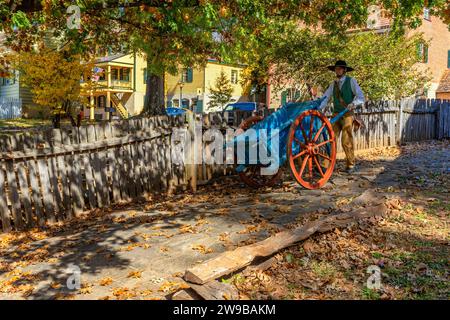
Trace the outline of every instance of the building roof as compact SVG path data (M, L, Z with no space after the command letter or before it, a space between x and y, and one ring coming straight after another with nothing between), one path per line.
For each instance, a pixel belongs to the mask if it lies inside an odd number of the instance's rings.
M121 54L110 55L96 59L95 63L105 62L109 62L122 57L128 55L125 53L119 53Z
M438 87L436 91L438 93L450 93L450 69L447 69L444 73L443 77L441 79Z

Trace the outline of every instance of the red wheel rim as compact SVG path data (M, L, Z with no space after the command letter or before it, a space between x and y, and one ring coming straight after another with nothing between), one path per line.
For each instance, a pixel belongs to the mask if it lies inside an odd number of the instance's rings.
M261 165L248 165L244 171L239 172L239 176L242 181L247 185L254 188L270 187L276 184L280 178L282 173L281 166L275 175L261 175ZM246 131L252 126L257 123L264 119L262 116L251 116L243 121L240 125L236 133L238 135ZM236 156L235 157L235 163L237 163Z
M293 175L297 182L307 189L318 189L325 185L333 173L336 161L336 142L334 133L330 122L321 112L314 110L309 110L302 113L291 125L287 141L287 154L290 168ZM295 144L299 146L297 153L293 147ZM314 129L313 124L317 124L317 129ZM328 167L325 167L326 162L328 162ZM302 139L298 139L300 135Z

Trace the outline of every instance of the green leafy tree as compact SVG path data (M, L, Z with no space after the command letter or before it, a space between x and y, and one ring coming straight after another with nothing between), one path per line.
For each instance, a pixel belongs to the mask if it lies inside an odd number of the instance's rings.
M76 125L73 117L75 111L73 107L75 102L80 102L81 94L90 90L95 90L95 83L91 79L93 63L82 63L79 55L72 55L65 51L46 50L40 51L21 52L20 54L9 54L8 59L14 69L20 71L20 76L21 84L29 88L33 95L33 101L42 107L49 108L54 117L54 126L59 128L61 117L69 117L73 125ZM80 79L83 74L85 77L85 82L83 86L80 85Z
M222 69L219 75L215 81L214 87L209 88L211 93L210 95L209 108L214 108L219 107L223 110L225 104L229 102L232 96L233 91L233 87L230 81L227 76Z
M419 58L417 54L417 50L418 44L424 42L422 35L420 34L410 37L403 36L397 37L387 34L365 33L349 37L348 45L342 49L342 57L346 58L348 62L356 66L356 70L351 75L356 77L361 87L369 99L373 100L386 99L397 99L410 96L422 91L429 81L431 80L428 68L418 68Z
M345 60L356 69L351 75L356 77L366 96L370 99L394 99L412 95L423 87L429 80L426 69L417 69L417 44L423 41L421 34L410 37L403 35L369 33L371 32L350 34L338 37L305 29L287 29L287 34L280 34L272 37L271 48L265 51L266 58L273 66L271 70L272 83L277 91L281 90L287 85L297 88L301 95L300 100L310 99L309 89L313 87L318 87L325 90L334 77L334 73L328 71L325 66L332 65L337 58Z
M146 111L150 114L162 112L163 90L163 76L165 72L175 73L178 65L194 67L205 63L207 57L213 56L228 62L252 62L258 60L261 40L268 36L273 27L286 21L294 21L310 27L320 26L323 31L335 34L341 33L348 28L365 25L368 17L367 7L372 4L377 4L385 8L387 13L394 19L394 30L400 30L405 26L417 26L424 5L429 6L433 13L444 15L449 6L445 0L426 1L382 0L346 0L342 1L328 0L307 1L303 0L244 0L173 0L169 1L149 0L96 0L74 1L81 9L81 29L68 29L66 22L68 15L66 11L71 2L30 0L16 1L0 1L0 27L8 36L7 43L17 51L30 49L35 42L45 37L49 30L64 43L65 47L77 53L96 55L96 48L110 48L114 51L125 50L129 52L144 51L148 60L148 71Z

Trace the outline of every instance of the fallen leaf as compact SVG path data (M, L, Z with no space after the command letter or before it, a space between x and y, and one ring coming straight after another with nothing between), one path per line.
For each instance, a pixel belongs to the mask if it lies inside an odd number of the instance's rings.
M99 281L99 285L101 286L105 286L110 285L113 281L113 279L109 277L105 277L107 278L104 278Z
M203 245L194 245L192 248L193 250L198 251L201 253L206 254L212 253L214 251L210 248L206 249L207 248Z
M128 273L127 277L130 278L141 278L142 274L142 271L132 271Z

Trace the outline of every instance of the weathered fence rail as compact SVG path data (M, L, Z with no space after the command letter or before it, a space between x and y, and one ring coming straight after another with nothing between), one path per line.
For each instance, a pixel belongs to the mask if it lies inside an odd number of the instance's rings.
M170 118L166 116L155 117L109 122L75 128L68 128L18 132L7 134L0 132L0 230L6 231L23 229L69 219L84 211L108 206L121 201L127 201L145 194L192 187L192 180L195 185L205 183L213 178L233 173L232 165L198 163L191 172L186 164L175 161L176 150L171 141L174 128L188 128L185 117ZM369 103L358 112L366 126L355 134L355 150L392 145L406 141L418 141L439 138L450 138L450 105L448 101L421 101L406 100ZM249 112L233 113L213 113L205 115L201 118L203 132L213 127L223 131L231 127L236 128L242 120L250 116ZM208 153L213 142L202 139L202 148ZM274 111L264 110L265 115Z

